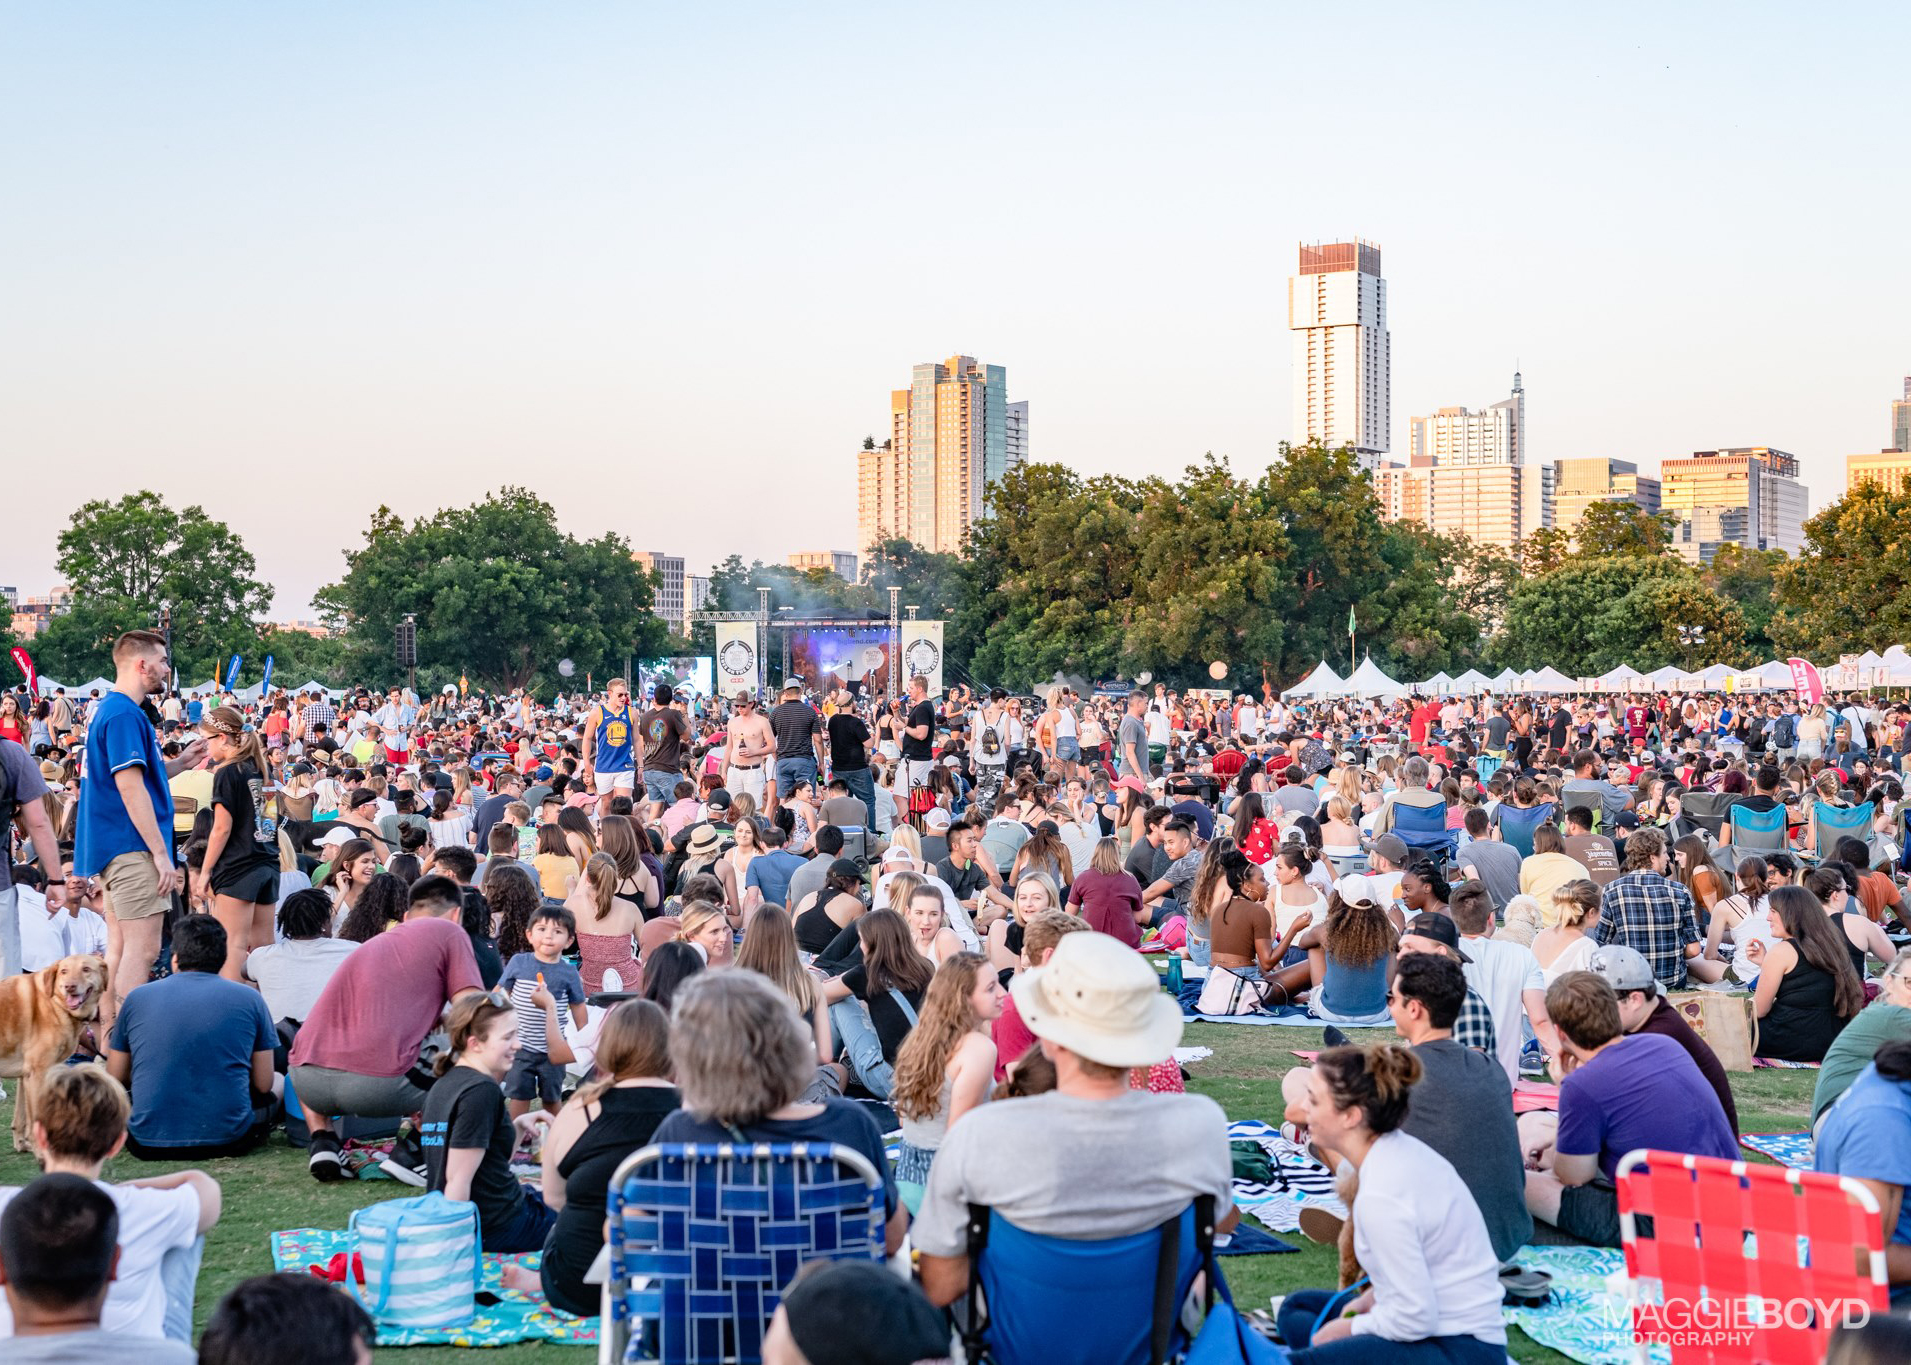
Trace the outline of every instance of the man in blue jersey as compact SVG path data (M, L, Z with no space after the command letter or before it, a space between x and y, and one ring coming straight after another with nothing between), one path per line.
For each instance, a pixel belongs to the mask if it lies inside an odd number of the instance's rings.
M594 782L600 820L607 813L616 792L634 793L640 775L635 720L632 714L629 686L625 679L612 679L607 687L605 701L593 706L584 719L582 781Z

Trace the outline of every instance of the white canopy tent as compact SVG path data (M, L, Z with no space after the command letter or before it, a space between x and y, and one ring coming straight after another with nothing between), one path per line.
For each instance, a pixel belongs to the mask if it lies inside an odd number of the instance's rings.
M1364 698L1392 699L1405 693L1407 689L1401 684L1384 673L1369 656L1364 657L1361 664L1346 681L1344 690Z
M346 695L345 689L329 688L315 680L306 682L295 688L290 689L293 695L304 693L321 692L332 698Z
M1454 680L1443 670L1422 682L1416 684L1414 690L1421 692L1444 695L1455 691Z
M1280 693L1282 699L1302 699L1328 696L1347 691L1346 684L1324 659L1298 683Z
M1527 675L1524 682L1523 690L1536 692L1557 693L1574 691L1577 687L1577 682L1551 666L1547 666Z
M1491 679L1476 669L1470 668L1453 680L1453 691L1469 694L1477 693L1491 684Z
M1508 667L1488 681L1489 685L1494 692L1503 692L1517 689L1521 682L1521 675Z
M1671 665L1666 665L1645 675L1645 681L1655 688L1667 688L1677 686L1682 675L1681 670Z
M1630 666L1623 664L1596 679L1596 684L1601 690L1623 689L1641 687L1647 684L1646 677Z

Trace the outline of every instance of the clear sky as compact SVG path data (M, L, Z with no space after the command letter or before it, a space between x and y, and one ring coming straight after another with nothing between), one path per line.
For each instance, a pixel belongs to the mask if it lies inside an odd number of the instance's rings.
M1497 401L1523 369L1534 459L1600 454L1648 462L1723 445L1773 444L1801 455L1815 510L1842 490L1842 456L1886 443L1890 401L1911 369L1911 192L1904 79L1911 6L1791 5L1059 4L886 5L347 3L308 5L106 3L9 6L0 35L0 468L14 497L0 545L0 582L45 591L58 529L79 501L150 487L233 523L279 590L278 615L300 616L382 501L409 517L513 481L536 488L579 535L613 529L692 564L854 546L854 452L916 364L960 351L1008 367L1011 397L1031 401L1031 455L1091 472L1172 473L1210 448L1256 469L1291 432L1285 286L1297 241L1360 235L1381 242L1390 293L1395 457L1412 413Z

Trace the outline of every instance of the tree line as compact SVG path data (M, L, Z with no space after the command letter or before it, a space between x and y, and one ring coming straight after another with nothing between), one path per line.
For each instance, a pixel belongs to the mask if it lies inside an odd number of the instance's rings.
M1410 523L1384 523L1372 484L1349 450L1282 446L1281 458L1247 478L1211 454L1172 477L1085 476L1060 464L1027 464L1007 474L961 555L936 554L898 538L867 546L858 580L729 557L712 568L708 609L755 612L765 587L773 610L886 617L891 586L925 618L945 620L945 654L960 674L1024 690L1059 674L1094 679L1147 675L1179 686L1210 686L1209 664L1219 660L1236 690L1289 685L1322 659L1347 672L1351 617L1356 647L1398 678L1551 665L1574 677L1630 666L1749 664L1795 652L1822 658L1911 640L1911 481L1891 489L1867 482L1810 518L1798 556L1726 546L1705 566L1673 553L1671 520L1620 502L1595 503L1572 534L1542 529L1513 555ZM278 681L397 682L394 631L407 614L416 619L419 685L558 688L560 659L601 680L643 657L712 651L707 624L680 638L651 611L658 585L616 533L584 541L561 530L553 507L523 488L505 488L474 504L406 522L382 506L314 606L335 633L323 639L262 624L273 594L240 536L196 506L175 511L150 490L80 506L59 536L57 568L74 599L29 646L42 673L73 683L110 671L111 640L170 615L175 663L183 682L209 680L233 652L246 656L241 685L254 682L268 652Z

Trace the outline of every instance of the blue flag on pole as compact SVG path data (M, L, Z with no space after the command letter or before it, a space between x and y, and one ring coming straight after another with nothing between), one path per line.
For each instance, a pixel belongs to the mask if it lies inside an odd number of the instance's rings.
M230 691L235 685L241 668L242 658L241 654L235 653L229 662L225 676L224 687Z
M260 697L262 703L267 699L274 664L274 657L269 653L264 662L264 669Z

